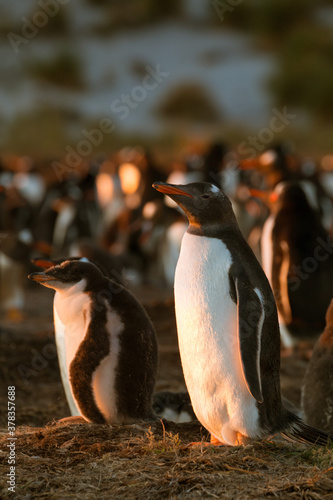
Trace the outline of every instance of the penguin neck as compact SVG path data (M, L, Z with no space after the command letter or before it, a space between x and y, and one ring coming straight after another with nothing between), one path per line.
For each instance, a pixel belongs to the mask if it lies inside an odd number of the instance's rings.
M74 284L70 287L60 288L56 288L55 291L61 295L63 297L73 295L80 293L84 293L86 291L87 283L86 279L83 278L78 282Z
M196 224L190 223L186 232L193 235L202 236L213 238L223 239L223 236L231 233L238 234L243 238L237 223L234 221L230 221L223 224L219 223L213 224Z

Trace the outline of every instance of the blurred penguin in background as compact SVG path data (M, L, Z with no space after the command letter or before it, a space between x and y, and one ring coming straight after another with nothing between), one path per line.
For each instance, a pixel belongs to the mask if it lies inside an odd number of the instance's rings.
M0 234L0 312L4 315L5 319L12 321L21 321L23 318L23 312L25 304L25 290L26 280L25 276L29 263L29 258L33 243L32 234L28 228L17 233L13 232L4 233Z
M239 161L240 168L245 171L249 171L249 185L254 188L273 189L280 182L284 181L297 180L300 176L299 172L300 166L299 160L295 157L294 146L290 141L285 141L271 146L259 155L248 159L247 158ZM255 151L252 147L248 152Z
M307 189L303 182L284 182L277 185L270 197L272 211L263 228L262 235L262 264L273 290L278 309L282 340L286 347L290 347L300 338L312 337L319 333L325 325L325 315L332 296L333 270L333 243L328 233L321 222L318 211L314 209Z
M34 213L43 193L44 185L38 174L32 174L32 162L29 158L13 156L4 159L0 171L0 313L8 321L22 321L25 302L25 287L26 281L25 276L28 268L30 254L33 247L33 235L31 230L34 220Z

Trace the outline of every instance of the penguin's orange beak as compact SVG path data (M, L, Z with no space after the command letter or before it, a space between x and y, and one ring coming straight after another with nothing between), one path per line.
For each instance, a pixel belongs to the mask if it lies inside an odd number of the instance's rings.
M53 280L54 278L43 273L33 273L28 275L28 278L34 281L40 282L44 282Z
M263 166L260 163L259 159L257 157L253 159L238 160L238 165L241 170L259 169Z
M193 198L193 196L185 191L173 185L164 183L158 181L153 184L152 187L158 191L164 194L170 195L182 195L187 196Z
M250 189L250 194L251 192L252 197L261 199L265 203L269 205L269 204L273 204L277 202L279 197L277 193L275 192L271 192L255 189Z
M261 199L265 201L267 201L269 196L269 194L267 191L256 189L251 188L250 191L250 193L252 197Z

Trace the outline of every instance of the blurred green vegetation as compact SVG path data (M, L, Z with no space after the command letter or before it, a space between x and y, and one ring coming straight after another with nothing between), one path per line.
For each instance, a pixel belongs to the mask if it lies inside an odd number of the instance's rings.
M81 132L84 128L88 130L98 127L98 119L85 121L81 116L68 116L68 112L50 107L45 107L17 116L1 135L0 148L4 151L35 156L40 158L51 157L64 158L67 152L65 148L69 145L75 149L81 139L85 139ZM148 148L153 148L160 157L162 163L170 164L186 144L193 143L197 140L196 131L192 132L186 127L175 129L172 125L162 133L152 136L141 131L125 133L117 129L110 134L104 135L103 140L97 147L93 147L91 155L93 156L102 152L108 154L126 146L139 144ZM314 125L301 128L288 127L279 134L278 140L289 140L293 142L300 156L308 156L318 159L332 150L333 124L314 123ZM219 140L223 139L229 146L237 151L238 146L251 135L257 135L258 129L238 126L231 126L227 122L223 125L217 124L207 132L201 131L200 138L209 141Z
M31 75L38 80L60 87L71 88L69 89L79 90L84 88L84 79L83 79L81 62L78 56L66 49L62 50L51 59L34 61L26 63L26 68Z
M43 36L55 35L56 36L62 36L68 34L70 26L70 21L67 7L61 5L57 14L53 16L49 16L47 26L45 30L41 29L39 33ZM28 17L31 19L33 16Z
M271 34L280 38L282 37L297 25L303 23L308 22L314 14L314 11L317 7L319 2L316 0L258 0L253 3L253 11L251 16L254 30L258 32L262 32Z
M333 113L333 40L332 31L328 29L315 29L299 28L291 33L285 40L279 53L277 71L270 81L269 86L278 104L303 108L309 112L315 117L325 120L331 120Z
M67 145L76 149L80 140L85 139L81 131L98 127L99 117L94 120L86 120L82 117L74 114L70 116L67 110L56 109L50 106L37 109L17 116L1 135L0 146L3 151L19 154L26 154L39 158L64 158L67 153ZM197 141L197 133L185 127L175 129L172 123L163 133L152 135L141 131L125 133L117 129L110 134L105 134L101 143L92 149L91 156L95 156L102 152L106 154L114 152L126 146L139 144L147 148L152 148L159 157L161 163L168 167L184 146ZM332 150L333 124L316 123L302 128L286 127L279 135L278 140L289 140L293 142L298 153L302 156L309 156L318 160ZM213 141L223 139L229 146L237 151L238 146L251 135L257 135L258 129L238 126L231 126L226 123L222 125L217 124L208 131L200 130L200 140Z
M226 25L239 29L249 31L255 34L267 34L281 39L289 31L293 29L296 25L312 22L315 16L315 11L322 5L326 5L328 2L317 0L245 0L234 6L226 0L213 0L215 22L221 22Z
M272 98L272 106L287 106L299 110L312 120L311 126L307 123L302 130L294 132L291 128L286 132L303 151L310 143L315 151L329 151L333 129L329 122L333 111L333 27L325 26L325 14L318 16L319 9L333 6L333 0L240 0L238 5L228 0L206 0L208 16L201 21L202 27L217 30L234 29L250 35L256 49L268 51L276 61L276 68L268 83ZM136 29L172 19L191 24L189 3L181 0L171 0L167 2L157 2L153 0L124 0L120 3L113 0L85 0L85 3L105 14L99 27L92 28L85 36L103 35L111 37L114 32L132 28ZM40 30L40 36L45 38L64 35L69 35L66 46L51 58L26 61L25 66L29 74L38 81L60 88L79 91L85 88L82 64L80 58L68 48L72 36L78 36L70 30L70 11L62 5L57 15L50 18L45 30ZM68 125L70 123L80 131L83 126L79 119L75 124L62 112L51 107L18 116L11 124L6 142L9 148L16 146L21 151L41 148L55 152L72 143ZM169 91L165 98L154 111L171 124L175 121L213 126L236 144L251 132L245 129L235 131L226 125L221 126L221 119L214 98L198 84L186 83ZM136 59L131 66L132 73L141 79L146 73L146 61ZM206 52L203 61L207 66L217 64L223 55L212 50ZM116 132L102 147L112 148L128 139ZM11 19L4 16L0 21L0 32L5 35L12 30ZM176 137L178 133L171 125L165 141L165 136L151 140L164 143L173 133ZM20 33L21 25L19 20L15 32ZM141 137L141 141L147 141L146 137Z
M198 84L190 83L184 83L170 90L166 96L156 108L156 113L164 119L168 120L187 121L204 124L211 124L218 123L221 117L217 109L216 104L212 98L206 90Z
M227 27L250 33L255 36L257 48L263 49L270 52L276 59L276 70L268 82L268 87L270 91L275 105L289 105L296 109L304 110L311 119L327 121L332 118L333 110L333 43L332 26L325 25L325 12L319 15L320 9L333 6L333 0L245 0L238 5L232 6L232 2L216 0L213 4L214 8L215 24L220 24L221 29Z
M18 115L7 128L7 132L2 138L2 149L6 151L11 151L20 154L30 154L38 156L46 156L55 154L63 151L68 142L67 126L68 127L66 115L60 111L51 107L46 107Z
M48 15L38 3L26 16L19 18L13 18L5 11L0 13L0 34L5 36L9 33L12 32L22 37L22 28L27 25L27 21L38 30L38 35L44 37L61 36L69 34L70 20L67 6L58 4L58 10L55 15ZM39 17L39 21L35 22L36 18L35 17L38 12L42 12L41 16L45 16L46 19L45 26L39 27L37 22L43 22L43 17Z
M183 11L183 4L182 0L170 0L167 2L159 2L155 0L123 0L121 3L114 0L86 0L91 6L103 9L105 16L103 24L94 30L95 34L104 35L111 34L116 30L118 31L124 28L141 27L172 18L178 18L182 17Z

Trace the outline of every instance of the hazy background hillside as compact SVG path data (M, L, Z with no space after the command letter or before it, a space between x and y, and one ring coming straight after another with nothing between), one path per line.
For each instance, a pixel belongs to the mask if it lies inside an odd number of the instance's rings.
M286 106L289 113L297 115L280 135L292 139L305 151L328 153L331 144L333 103L333 1L300 0L211 1L206 0L157 2L151 0L99 1L85 0L15 0L0 3L1 56L0 91L0 141L3 150L37 154L61 154L66 144L75 144L82 137L82 129L90 130L103 118L112 119L115 130L105 138L101 147L108 150L126 141L143 141L171 143L187 138L223 137L236 143L268 126L274 109L282 110ZM157 69L162 75L154 88L151 76L149 90L143 87L146 76ZM132 97L126 110L121 107L126 96Z

